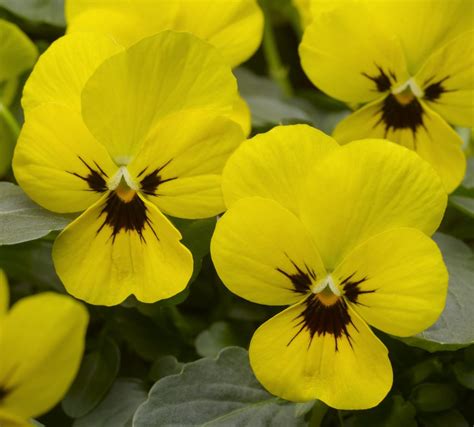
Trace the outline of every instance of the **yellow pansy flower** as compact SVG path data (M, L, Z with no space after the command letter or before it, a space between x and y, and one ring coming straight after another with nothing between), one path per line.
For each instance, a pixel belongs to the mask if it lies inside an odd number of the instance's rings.
M91 1L87 0L67 0L65 5L68 33L79 32L98 32L109 35L124 46L129 46L144 38L166 30L189 32L217 47L232 67L239 65L249 58L257 49L261 42L263 34L263 14L256 0L122 0L118 1L102 0ZM240 124L248 136L251 128L250 111L245 101L238 96L234 105L232 119Z
M88 321L88 313L82 305L69 297L52 293L44 293L22 299L8 311L9 297L6 277L0 269L0 426L5 427L17 427L30 425L27 420L49 411L63 397L73 380L79 367L84 347L84 338Z
M301 61L305 72L316 86L331 96L353 105L366 104L340 123L333 134L342 143L365 137L386 138L414 150L432 165L441 176L448 192L452 191L460 184L465 172L466 162L461 139L448 123L460 126L472 127L474 123L474 11L471 0L425 0L404 2L402 7L396 1L372 0L312 0L313 21L306 29L300 48Z
M184 218L202 218L214 216L224 210L221 188L221 171L228 157L244 138L241 127L226 117L237 95L235 78L214 47L187 33L163 32L124 49L107 37L89 33L70 34L58 40L40 59L25 87L23 102L26 118L15 152L13 164L15 176L23 189L37 203L54 212L84 212L58 235L53 247L53 259L57 273L71 294L92 304L116 305L133 293L142 302L152 302L173 296L185 288L192 274L193 266L191 253L180 243L181 234L163 214Z
M252 338L249 350L251 365L258 379L271 393L291 401L321 400L331 406L342 409L361 409L376 406L385 396L392 386L392 371L386 348L371 330L369 325L387 333L400 336L411 336L433 325L444 307L447 289L448 275L439 249L429 237L439 225L446 206L447 196L440 179L431 166L411 151L388 141L378 140L361 140L341 147L329 137L305 124L275 128L244 143L230 158L223 172L223 186L225 199L230 208L218 222L211 244L211 255L220 278L231 291L250 301L267 305L285 305L289 307L259 327Z

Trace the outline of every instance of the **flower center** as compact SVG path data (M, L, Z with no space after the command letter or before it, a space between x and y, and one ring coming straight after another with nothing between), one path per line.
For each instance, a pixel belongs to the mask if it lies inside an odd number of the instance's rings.
M331 306L337 303L341 296L341 292L329 273L324 279L314 285L311 290L317 297L321 303L325 306Z

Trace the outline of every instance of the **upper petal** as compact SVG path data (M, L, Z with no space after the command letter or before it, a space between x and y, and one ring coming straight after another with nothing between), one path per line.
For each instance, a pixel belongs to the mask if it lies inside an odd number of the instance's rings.
M386 92L391 86L404 83L408 76L406 69L404 55L397 38L372 17L366 3L352 0L344 2L335 2L335 6L314 15L311 24L306 27L302 42L299 50L303 68L310 79L317 87L331 96L346 102L357 103L370 101L379 97L381 92Z
M71 298L53 293L45 293L25 298L14 305L4 320L3 333L0 339L0 383L7 393L0 403L0 409L25 418L34 417L46 412L59 402L72 382L79 367L84 347L84 339L89 316L84 306Z
M26 115L30 109L42 103L51 102L63 104L80 113L80 94L86 82L100 64L107 58L124 49L108 37L101 34L81 33L62 37L55 41L40 57L24 87L22 102Z
M180 243L181 237L180 233L158 209L137 194L127 203L121 200L114 191L105 196L62 231L53 245L53 259L56 270L66 288L71 294L92 304L111 306L119 304L133 293L140 301L150 303L173 296L185 288L192 274L193 262L191 253Z
M270 305L282 305L291 304L301 300L310 290L312 284L325 276L325 270L318 253L307 231L298 219L290 212L274 201L255 197L240 199L218 222L211 243L211 256L217 271L224 284L234 293L253 302Z
M287 309L271 319L258 328L253 337L249 349L250 363L257 378L267 390L278 396L291 401L306 401L318 399L336 409L367 409L375 406L386 396L392 385L392 371L386 348L374 334L363 320L349 307L340 309L345 311L344 322L345 332L339 339L330 333L313 331L305 322L306 315L312 315L315 321L322 321L323 312L308 309L307 300ZM328 321L333 317L329 315Z
M241 198L251 196L259 196L275 200L293 212L297 212L297 197L302 185L313 166L331 152L339 147L333 139L322 132L307 125L292 125L290 126L278 126L266 133L258 135L243 143L229 159L224 169L222 181L222 186L226 205L230 207Z
M414 152L384 140L364 140L348 144L330 154L315 166L307 181L300 204L300 217L312 234L326 267L332 270L339 264L346 254L359 244L376 234L394 227L410 227L417 228L430 236L437 228L443 216L447 201L447 196L440 179L430 165L418 157Z
M448 43L431 55L417 74L415 78L424 92L424 101L450 123L461 126L474 127L474 30L464 33Z
M118 168L112 161L104 146L97 142L84 124L79 113L63 105L47 103L38 106L29 112L22 130L14 153L13 166L16 179L25 192L37 203L50 210L57 212L76 212L84 210L98 200L107 189L107 182L115 173Z
M116 162L123 164L127 164L140 147L148 133L154 128L158 119L180 110L203 109L217 113L230 113L236 97L236 82L230 68L213 47L189 34L166 31L143 40L102 63L88 81L82 93L82 111L85 122L92 133L106 146Z
M342 291L361 317L371 325L387 333L402 336L411 336L421 332L435 322L444 308L448 283L448 274L440 251L434 242L419 230L406 228L396 228L377 235L364 242L352 251L347 256L332 274L341 284Z
M168 116L159 121L157 125L148 135L142 147L127 169L135 176L143 193L164 212L175 217L188 218L200 218L213 216L225 210L221 189L221 172L228 158L244 139L241 127L233 121L221 116L216 116L204 111L183 111Z

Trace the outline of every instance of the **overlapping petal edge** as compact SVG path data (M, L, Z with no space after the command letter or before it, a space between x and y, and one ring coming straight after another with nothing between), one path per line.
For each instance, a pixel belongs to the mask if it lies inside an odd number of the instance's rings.
M447 273L439 249L429 237L438 226L446 206L446 193L439 178L431 167L412 152L387 141L365 140L341 147L333 146L324 156L308 158L303 132L314 146L329 146L328 138L309 128L299 125L278 128L243 144L229 160L223 175L225 198L232 200L231 207L218 223L211 245L211 253L219 276L231 291L253 302L270 305L290 305L290 307L261 326L254 335L250 348L251 363L257 377L269 391L288 400L299 401L319 399L334 407L342 409L361 409L376 406L389 391L392 381L392 372L386 349L368 325L394 335L405 336L417 333L433 324L443 309L447 290ZM290 199L278 183L284 181L302 189ZM285 153L294 152L291 162ZM262 166L264 174L255 174ZM273 156L260 156L271 151Z
M227 158L244 138L241 127L226 117L236 100L236 83L229 67L213 47L189 34L163 32L123 50L106 37L92 34L73 34L57 41L40 60L25 88L24 102L26 119L15 153L13 165L17 181L31 198L48 209L60 212L86 211L60 234L54 245L53 254L56 270L70 293L93 304L116 305L132 294L145 303L169 297L184 289L192 273L192 255L180 242L181 235L163 214L187 218L209 217L224 210L220 184L222 168Z

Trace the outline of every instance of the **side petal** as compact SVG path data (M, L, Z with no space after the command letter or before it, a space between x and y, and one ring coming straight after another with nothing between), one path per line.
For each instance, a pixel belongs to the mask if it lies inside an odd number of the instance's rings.
M80 94L87 80L101 63L107 58L119 52L124 49L108 37L100 34L80 33L65 36L58 39L41 55L24 87L22 102L26 115L30 109L42 103L51 102L65 105L78 112L81 110L80 101Z
M83 305L69 297L51 293L45 293L25 298L14 305L4 321L1 347L9 350L0 352L0 382L6 393L0 405L0 409L25 418L34 417L46 412L59 402L72 382L79 367L84 347L84 341L88 318L87 312Z
M180 242L181 234L157 208L137 195L128 203L123 202L113 193L109 193L63 230L56 240L53 247L53 259L56 271L70 294L91 304L111 306L119 304L132 293L141 301L149 303L168 298L182 291L186 286L191 276L193 267L192 255Z
M0 425L3 427L31 427L31 424L27 421L22 418L3 410L0 407Z
M331 96L349 103L357 103L366 102L376 99L380 94L389 90L391 86L403 84L408 77L405 65L404 55L397 38L374 20L370 13L367 5L363 2L352 1L338 2L333 7L314 15L311 23L306 28L299 51L302 64L304 70L314 85Z
M412 151L385 140L363 140L348 144L330 154L315 166L308 178L300 205L300 217L310 231L323 259L326 268L333 270L354 247L376 234L394 227L414 227L430 236L439 226L446 207L447 196L440 179L431 167Z
M258 135L243 143L229 159L223 173L222 186L226 205L230 207L241 198L251 196L258 196L275 200L293 212L297 213L297 196L308 173L315 164L323 159L326 155L339 148L338 144L330 137L318 130L306 125L292 125L288 126L278 126L266 133Z
M85 126L79 113L61 105L48 103L41 105L30 111L23 127L14 153L13 166L16 179L26 193L37 203L50 210L57 212L76 212L84 210L100 198L107 189L107 180L113 176L118 167L113 163L104 147L96 141Z
M448 274L439 249L435 243L419 230L406 228L396 228L374 236L350 252L332 274L339 282L347 300L351 302L361 317L371 325L387 333L399 336L409 336L417 334L432 325L440 315L445 304L448 282Z
M445 45L430 57L414 78L424 90L424 100L428 106L440 114L444 119L453 124L466 127L474 127L474 30L464 33Z
M182 110L201 109L218 114L230 113L237 94L236 80L220 55L212 46L190 34L166 31L140 41L123 52L107 60L99 67L88 81L82 93L82 111L85 122L93 134L106 146L117 163L126 164L139 149L148 134L157 125L157 120L169 114Z
M340 122L336 128L333 135L338 142L345 143L362 138L385 138L415 151L434 168L441 178L446 189L450 193L458 186L464 177L466 166L466 160L462 148L462 139L444 120L440 115L433 111L425 103L419 103L419 118L418 123L413 129L409 123L404 127L391 127L383 118L384 101L377 101L363 107Z
M285 310L259 327L253 337L249 349L250 363L257 378L268 391L287 400L299 402L319 399L333 408L342 409L366 409L376 406L388 393L392 384L392 371L386 348L373 333L364 321L352 310L348 309L347 335L337 340L337 350L334 336L330 334L311 334L311 330L301 323L307 303L303 302Z
M249 107L245 100L240 96L238 96L235 101L233 105L233 111L227 116L232 120L239 124L243 131L245 136L248 137L251 131L251 125L252 127L251 118L251 112Z
M325 276L325 270L318 253L308 233L298 219L290 212L272 200L250 197L238 201L218 222L211 243L211 256L217 271L224 284L234 293L252 302L269 305L288 305L301 300L310 290L312 284Z
M204 218L219 214L225 210L221 188L221 172L228 158L244 139L241 127L233 121L221 116L216 116L200 111L186 111L169 115L161 120L148 136L141 149L127 169L135 177L142 192L164 212L175 217L188 218Z

